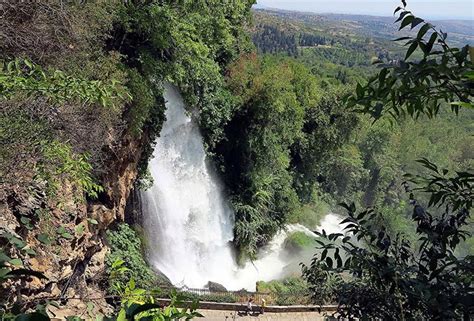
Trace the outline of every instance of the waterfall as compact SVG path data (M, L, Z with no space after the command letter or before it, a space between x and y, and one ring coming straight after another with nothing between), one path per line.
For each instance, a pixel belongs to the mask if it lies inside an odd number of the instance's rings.
M212 278L216 282L224 282L227 276L226 271L235 268L229 243L233 238L233 227L232 212L224 200L222 189L215 178L215 174L207 162L201 134L197 125L187 116L182 98L176 88L170 85L165 85L164 97L166 101L166 118L149 167L154 180L154 185L144 193L144 225L149 245L149 259L152 265L161 271L175 284L183 283L191 287L201 287Z
M233 237L233 213L226 201L222 187L212 166L207 162L201 134L197 125L186 113L184 102L178 90L170 84L165 84L164 97L166 101L166 119L156 145L149 167L154 180L153 186L142 194L144 221L144 228L148 243L148 260L153 267L166 275L174 285L202 288L210 281L219 283L233 290L244 288L254 290L256 281L261 280L267 281L281 277L283 269L289 265L289 259L282 246L288 233L296 231L312 232L300 225L289 226L276 235L272 241L259 252L257 260L242 267L237 266L231 244Z

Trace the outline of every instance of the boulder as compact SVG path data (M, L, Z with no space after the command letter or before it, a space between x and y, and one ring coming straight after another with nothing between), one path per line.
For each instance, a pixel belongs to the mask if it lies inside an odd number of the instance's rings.
M209 281L206 286L209 290L211 292L227 292L227 290L224 286L220 284L215 282Z
M165 287L173 287L173 285L170 279L162 272L158 270L154 270L155 274L156 272L157 278L158 286Z

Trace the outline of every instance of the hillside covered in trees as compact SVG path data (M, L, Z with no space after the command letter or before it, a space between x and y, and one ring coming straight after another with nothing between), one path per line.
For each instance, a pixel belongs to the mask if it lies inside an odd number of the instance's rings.
M1 319L16 320L78 315L85 319L115 315L121 320L169 320L199 317L195 306L179 309L187 298L168 291L171 302L165 309L155 304L153 295L174 285L147 262L147 251L154 250L145 237L139 195L154 184L148 165L165 121L164 83L173 83L182 93L190 118L198 124L209 163L220 177L233 217L232 251L241 267L257 259L260 250L290 224L298 224L315 231L327 213L349 214L344 221L347 234L321 234L313 240L301 233L288 235L287 247L317 254L290 279L257 284L264 291L310 293L314 304L339 304L339 316L396 319L395 314L405 319L456 318L472 313L472 259L474 244L471 216L474 154L472 47L473 37L462 24L442 21L443 32L406 10L404 5L397 10L400 19L394 28L393 19L332 15L325 16L269 10L251 10L254 0L220 1L112 1L27 3L7 2L0 4L0 169Z
M309 91L315 94L316 107L307 111L302 128L302 137L290 148L291 170L294 176L293 185L305 210L305 214L313 206L323 211L342 201L355 201L364 206L377 206L395 214L387 217L395 230L400 228L410 234L409 215L399 215L406 209L405 192L401 185L404 173L422 171L422 166L415 160L425 157L445 168L452 170L465 170L473 167L472 140L472 126L474 115L471 110L463 109L459 117L444 109L435 119L422 115L415 120L408 117L395 119L387 117L373 122L373 117L354 113L345 104L345 97L356 90L356 83L362 83L383 66L395 65L404 58L403 46L384 37L370 37L363 31L351 30L351 34L346 34L346 26L338 24L330 17L307 14L259 10L254 14L255 26L252 32L256 47L263 53L270 52L274 53L271 57L266 54L265 59L277 61L291 65L298 64L301 70L310 73L303 78L313 80L313 89ZM294 40L293 49L288 50L287 42L290 38ZM414 52L414 59L419 59L421 52ZM346 16L344 21L351 21L352 16ZM272 29L273 38L267 36ZM314 228L314 219L310 219L313 225L308 227ZM316 208L313 217L318 217ZM393 39L398 35L391 33Z

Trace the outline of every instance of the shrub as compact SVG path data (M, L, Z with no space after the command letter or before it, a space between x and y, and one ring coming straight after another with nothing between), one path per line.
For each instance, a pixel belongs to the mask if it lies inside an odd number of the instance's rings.
M98 193L104 191L103 187L95 183L91 173L92 171L92 165L88 162L89 156L86 154L75 154L69 145L56 141L49 142L43 141L42 143L43 161L40 166L40 176L45 178L49 185L48 190L50 194L54 195L57 189L60 188L61 178L66 177L74 183L80 186L89 197L96 198L98 197Z
M284 280L274 280L269 282L265 282L261 281L257 282L257 292L266 293L270 293L271 296L274 297L274 302L278 305L306 304L309 302L309 290L308 285L305 280L299 277L291 277ZM274 303L272 302L266 302L269 303Z
M134 135L140 135L146 122L149 118L150 110L155 104L155 99L153 91L150 87L145 78L139 74L136 69L131 69L129 72L129 81L127 86L130 90L133 97L134 97L131 109L130 110L130 129Z
M145 288L149 288L157 284L159 280L157 276L148 265L143 256L142 243L138 234L128 224L122 223L114 230L107 231L106 236L111 250L110 253L106 258L106 264L109 271L112 267L113 263L119 260L124 261L126 266L129 270L128 275L124 276L120 276L117 281L125 283L130 278L134 279L138 287Z
M291 252L299 252L306 248L314 246L316 244L315 241L314 237L310 236L306 233L297 231L289 235L285 241L284 245L285 249Z
M404 185L409 195L413 210L411 219L416 228L417 241L412 243L406 235L389 233L385 226L376 226L373 222L382 221L381 214L377 209L369 208L359 212L354 204L344 206L349 213L342 223L348 223L344 229L346 235L321 233L326 243L320 242L319 253L314 256L310 266L303 266L303 275L310 285L314 301L321 303L322 297L338 304L338 314L344 318L354 318L396 320L439 320L468 319L472 312L472 281L474 256L456 257L454 254L458 246L469 237L470 213L472 207L474 174L470 172L457 172L452 176L424 158L419 162L432 171L428 177L406 175L409 179ZM430 196L426 206L414 196L417 191Z
M297 210L296 209L288 219L288 223L294 224L298 223L303 225L310 229L313 229L319 226L321 220L330 210L329 204L326 203L321 196L314 192L310 203L304 204Z
M193 293L185 292L179 292L180 297L182 297L184 301L185 300L190 301L205 301L209 302L228 303L234 303L238 301L236 297L236 296L231 293L219 293L201 294L201 295Z

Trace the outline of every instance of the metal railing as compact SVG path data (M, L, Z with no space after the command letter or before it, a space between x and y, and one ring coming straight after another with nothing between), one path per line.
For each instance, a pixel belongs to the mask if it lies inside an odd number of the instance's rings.
M255 305L262 305L264 301L266 305L304 305L311 304L311 300L310 293L306 291L294 292L255 292L243 290L235 291L223 291L206 289L190 288L184 286L179 288L175 287L161 287L158 296L161 298L167 298L172 290L178 293L186 299L211 302L230 303L239 303L246 304L251 297Z

